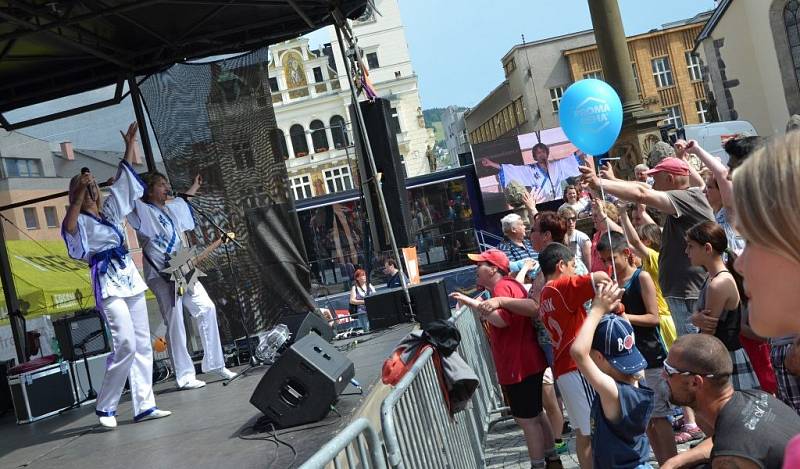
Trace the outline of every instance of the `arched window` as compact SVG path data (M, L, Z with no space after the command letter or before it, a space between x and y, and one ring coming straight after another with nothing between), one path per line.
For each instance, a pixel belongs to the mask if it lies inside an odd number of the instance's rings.
M300 157L308 155L309 151L305 134L304 128L299 124L295 124L290 127L290 136L294 152L296 157Z
M284 159L288 159L289 155L284 133L281 129L276 129L276 150L280 158Z
M783 13L784 25L786 29L788 44L793 62L795 79L800 79L800 1L792 0L786 3Z
M310 123L311 136L315 154L316 153L328 151L329 145L326 134L325 129L324 123L319 120L315 120Z
M341 149L349 145L344 118L338 115L334 115L330 120L330 124L333 142L335 149Z

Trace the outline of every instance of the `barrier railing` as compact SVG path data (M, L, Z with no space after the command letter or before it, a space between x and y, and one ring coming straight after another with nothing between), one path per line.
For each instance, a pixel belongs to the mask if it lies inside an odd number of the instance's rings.
M503 238L492 233L482 230L476 230L475 233L479 249L482 252L489 249L496 247L499 243L503 241Z
M377 434L365 417L354 420L318 451L308 460L300 466L300 469L313 469L322 468L332 462L335 469L339 469L343 467L351 468L378 469L385 469L386 465L381 444ZM341 465L346 462L346 466Z
M480 384L466 409L451 416L443 395L431 348L425 349L411 368L381 404L381 430L385 454L381 449L377 435L364 418L354 421L303 465L303 469L320 469L331 463L338 469L344 461L351 467L382 467L386 461L391 468L408 469L440 467L472 469L483 466L485 437L492 423L506 417L492 418L505 410L487 337L480 322L467 307L457 309L452 319L462 336L458 352L478 376ZM368 444L368 454L363 442Z

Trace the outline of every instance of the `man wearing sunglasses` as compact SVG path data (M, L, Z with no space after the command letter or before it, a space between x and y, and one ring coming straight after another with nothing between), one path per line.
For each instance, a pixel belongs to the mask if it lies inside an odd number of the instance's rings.
M673 344L663 365L670 391L670 400L673 404L687 406L695 410L698 423L709 437L697 446L666 461L662 469L703 467L748 469L752 468L781 469L783 461L784 449L790 439L800 432L800 417L789 407L771 395L758 390L734 391L729 379L733 369L732 362L724 344L714 336L703 334L691 334L680 337Z

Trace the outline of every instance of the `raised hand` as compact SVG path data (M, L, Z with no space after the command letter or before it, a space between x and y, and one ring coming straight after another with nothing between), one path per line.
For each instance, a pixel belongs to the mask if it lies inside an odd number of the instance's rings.
M586 165L579 166L579 170L581 173L581 182L587 183L591 188L596 188L600 186L600 178L595 172L593 165L588 164Z
M129 126L127 132L124 133L120 130L122 137L126 144L126 147L132 146L136 139L137 134L138 130L138 122L132 122Z
M602 314L604 314L615 310L620 304L624 290L615 283L613 282L605 282L599 284L594 298L592 302L592 311L596 310Z
M612 180L616 180L617 178L610 163L608 162L604 162L600 170L600 176L605 179Z

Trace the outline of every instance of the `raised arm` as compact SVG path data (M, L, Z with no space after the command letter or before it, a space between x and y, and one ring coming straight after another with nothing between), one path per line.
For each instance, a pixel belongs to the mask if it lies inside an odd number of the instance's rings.
M501 316L496 310L489 313L485 313L479 308L481 301L470 297L459 292L455 292L448 295L457 301L461 305L467 306L474 312L479 314L481 319L487 321L492 325L499 328L503 328L508 326Z
M621 199L628 201L647 205L669 215L675 215L677 212L670 199L665 193L651 189L642 184L636 182L613 180L601 180L599 176L595 174L592 168L588 166L581 166L580 170L582 174L582 178L589 183L591 187L598 188L602 184L605 193L610 194Z
M729 171L728 167L718 158L711 154L701 147L695 140L691 140L688 145L687 151L697 156L702 161L704 165L710 169L719 188L721 200L723 205L727 210L728 214L732 214L734 209L733 186L732 181L728 180Z
M67 232L73 235L77 233L78 226L77 225L79 216L84 200L88 192L88 186L93 183L93 176L89 173L85 173L80 176L77 187L75 190L74 200L70 203L63 222L64 227Z
M606 313L615 309L619 304L623 291L615 284L608 282L599 286L589 313L579 331L570 349L570 354L575 361L580 371L600 397L603 413L610 422L618 422L621 417L618 389L613 378L601 371L590 355L593 340L596 329L602 318Z
M645 258L647 255L647 247L641 240L636 230L631 221L627 211L624 207L620 207L621 220L621 224L629 244L636 254L641 258Z
M121 130L120 133L126 145L124 156L124 160L128 162L129 164L133 164L134 160L136 140L138 129L138 125L135 121L129 125L128 131L124 133Z
M538 317L538 301L528 298L521 299L502 297L487 299L478 306L482 314L487 314L501 308L513 314L529 317Z
M193 181L193 183L185 192L185 194L190 195L195 195L201 186L203 182L203 180L202 176L198 173L195 177Z

